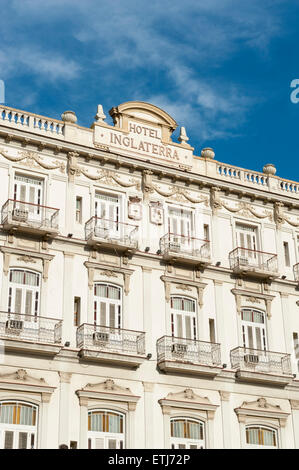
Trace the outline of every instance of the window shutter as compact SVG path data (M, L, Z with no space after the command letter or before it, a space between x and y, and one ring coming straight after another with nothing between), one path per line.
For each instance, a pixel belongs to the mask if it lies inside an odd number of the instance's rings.
M104 443L104 438L95 438L95 449L103 449L105 448Z
M109 313L110 317L109 321L109 325L111 328L115 328L115 304L110 304L109 307L110 307L110 311Z
M100 302L100 325L102 326L106 326L106 304L104 302Z
M5 431L5 438L4 445L4 449L13 449L13 431Z
M22 303L22 289L16 288L15 293L15 313L21 313Z
M115 439L109 439L108 442L108 449L116 449L117 447L117 440Z
M26 187L25 185L21 185L20 190L20 200L24 202L26 202Z
M27 444L28 434L25 432L20 432L19 435L19 447L17 448L22 449L27 449Z
M31 315L32 313L32 291L30 290L26 290L25 308L25 312L27 315Z

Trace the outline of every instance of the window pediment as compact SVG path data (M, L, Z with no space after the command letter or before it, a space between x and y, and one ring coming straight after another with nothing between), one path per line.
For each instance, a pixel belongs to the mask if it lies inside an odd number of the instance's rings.
M0 374L0 390L21 391L38 393L42 395L42 401L46 402L50 401L51 395L55 391L56 387L52 387L47 384L44 378L40 378L38 379L28 374L25 369L20 369L16 371L6 374Z
M251 417L258 417L263 418L278 419L281 426L284 426L288 417L290 413L282 410L280 406L269 402L264 398L260 398L255 401L249 402L243 402L242 405L234 410L238 417L239 422L246 422Z
M209 419L212 419L218 406L211 403L210 399L207 397L202 397L194 393L193 389L185 389L184 391L176 393L170 393L163 399L159 400L159 404L160 404L162 408L163 414L169 414L171 409L172 408L176 408L188 410L197 410L206 411Z

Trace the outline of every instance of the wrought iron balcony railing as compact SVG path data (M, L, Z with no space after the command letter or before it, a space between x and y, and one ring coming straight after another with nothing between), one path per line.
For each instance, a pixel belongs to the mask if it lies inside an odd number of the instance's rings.
M256 372L275 375L292 375L290 354L274 352L265 350L252 349L252 348L237 347L231 351L230 355L232 368L250 372Z
M7 312L0 312L0 337L3 339L11 339L36 343L44 343L56 345L61 344L62 338L62 320L31 315Z
M295 264L293 268L294 272L294 275L295 281L299 281L299 263Z
M220 367L221 363L220 344L201 341L183 338L179 338L170 336L164 336L157 340L157 350L158 362L169 361L176 361L193 363L194 364L215 367Z
M2 207L1 217L1 221L4 227L8 229L17 226L33 230L50 231L48 232L58 231L58 223L59 209L44 206L18 200L8 199Z
M86 240L92 243L99 242L107 246L116 245L133 249L137 249L138 245L138 226L102 218L94 216L88 220L85 225L85 234Z
M182 257L186 256L195 258L200 261L209 261L210 257L210 242L207 240L202 240L197 238L180 235L173 233L166 233L160 240L160 248L162 255Z
M258 271L266 273L271 273L278 274L278 263L276 254L269 253L238 247L229 253L230 268L237 271L248 270Z
M145 333L137 331L114 328L84 323L77 328L77 348L82 349L127 355L138 356L145 356Z

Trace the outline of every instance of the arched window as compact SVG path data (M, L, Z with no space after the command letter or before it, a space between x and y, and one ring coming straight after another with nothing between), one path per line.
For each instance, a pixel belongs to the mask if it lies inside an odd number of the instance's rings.
M94 325L98 325L111 328L121 328L122 319L121 317L121 313L122 295L120 287L108 284L100 283L94 284Z
M171 333L173 337L182 338L193 339L197 339L197 331L196 308L196 304L195 300L183 297L179 297L173 296L171 299Z
M253 309L247 308L243 308L241 313L242 325L242 331L243 347L261 350L267 350L266 328L265 321L265 316L264 312Z
M198 420L193 419L189 418L174 418L170 420L171 432L171 448L176 449L199 449L205 447L205 434L204 423Z
M278 448L277 432L275 429L266 427L258 426L247 426L246 429L246 443L248 447L255 448Z
M120 449L124 448L125 438L125 418L123 414L114 411L104 410L93 410L88 412L88 449Z
M11 269L9 276L9 287L8 308L8 312L37 316L39 314L40 292L40 274L35 272L21 269Z
M0 404L0 448L5 449L28 449L36 447L37 431L37 424L38 410L37 406L28 403L17 401L2 401Z

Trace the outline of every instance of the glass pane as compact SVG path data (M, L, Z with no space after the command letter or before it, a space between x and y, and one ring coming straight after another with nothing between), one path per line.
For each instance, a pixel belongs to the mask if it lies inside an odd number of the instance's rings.
M27 433L23 432L20 432L19 435L19 443L18 448L21 449L27 449L27 440L28 436Z
M13 449L13 431L5 431L5 436L4 449Z

